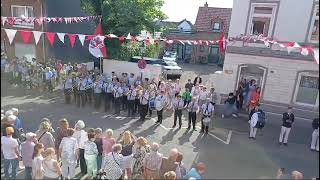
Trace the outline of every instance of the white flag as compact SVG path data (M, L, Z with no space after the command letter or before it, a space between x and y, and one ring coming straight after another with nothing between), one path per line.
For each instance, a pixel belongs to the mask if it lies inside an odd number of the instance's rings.
M37 31L32 31L33 33L36 45L37 45L41 36L43 32Z
M65 33L57 33L57 35L61 42L64 43L64 41Z
M86 35L81 34L77 34L80 41L82 45L83 46L84 46L84 42Z
M97 58L101 57L105 57L106 56L103 52L102 49L106 48L105 47L104 42L104 38L106 37L102 36L96 36L92 38L89 45L89 52L94 56Z
M5 31L9 40L10 45L11 44L14 38L17 31L18 30L12 29L5 29Z
M319 63L319 49L313 49L313 55L314 59L318 65Z

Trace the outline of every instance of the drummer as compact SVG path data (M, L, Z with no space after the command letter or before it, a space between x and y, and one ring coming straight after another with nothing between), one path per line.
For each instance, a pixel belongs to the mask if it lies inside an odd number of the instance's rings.
M204 119L207 118L212 119L211 118L212 116L214 111L214 107L210 102L210 98L206 98L205 103L202 105L200 110L202 114L201 121L201 129L200 133L204 133L204 130L207 135L209 128L209 122L206 121L207 119L205 121L204 123Z
M161 124L163 119L163 110L165 106L167 103L167 99L165 95L165 91L160 91L160 94L156 97L155 102L157 113L158 119L156 123L157 123Z
M144 89L141 94L140 99L140 106L139 110L140 114L140 119L138 120L144 121L146 116L148 112L148 108L149 94L148 89L144 88Z

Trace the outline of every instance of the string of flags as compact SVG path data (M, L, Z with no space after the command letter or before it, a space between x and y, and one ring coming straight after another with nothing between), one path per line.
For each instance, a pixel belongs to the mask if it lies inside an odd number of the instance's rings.
M129 32L126 37L122 36L117 36L113 34L103 35L98 35L99 36L103 37L103 39L117 39L121 42L124 42L125 40L136 41L145 41L146 45L163 41L168 44L178 43L185 45L185 44L192 45L203 45L208 46L216 44L224 48L229 45L236 41L242 41L246 43L255 42L263 42L265 46L270 47L270 45L277 45L282 48L286 48L289 54L290 53L295 50L300 52L304 56L312 55L317 64L319 64L319 49L312 46L308 46L302 45L296 42L280 42L276 40L265 37L261 35L257 36L246 36L242 35L235 37L230 37L225 39L224 36L219 38L218 40L193 40L171 39L153 39L149 33L146 37L138 36L131 36ZM18 31L24 43L30 43L31 35L33 34L35 44L38 44L40 37L44 35L52 47L57 37L63 44L66 36L68 36L71 47L74 47L77 38L83 47L85 40L89 40L89 41L97 35L92 35L80 34L67 33L51 32L31 31L23 30L9 29L3 28L8 38L10 44L12 43Z
M91 16L73 17L23 17L25 16L19 17L1 17L1 21L2 25L7 25L11 26L16 25L27 23L28 24L35 23L39 25L40 26L44 23L65 23L67 24L85 22L83 21L88 21L97 20L95 19L101 20L101 15L99 16Z

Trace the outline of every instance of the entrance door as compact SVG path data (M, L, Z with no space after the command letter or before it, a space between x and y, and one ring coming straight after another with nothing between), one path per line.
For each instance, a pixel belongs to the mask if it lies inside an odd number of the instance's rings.
M219 64L220 60L220 58L219 47L216 45L212 45L214 46L210 46L210 49L208 57L208 63L210 63Z
M306 72L303 72L299 74L295 93L294 98L294 103L302 105L317 107L319 106L319 78L318 74L314 74Z
M238 78L236 86L236 90L238 88L239 84L242 79L246 79L247 81L247 82L253 79L256 81L257 88L258 87L260 87L261 91L260 91L262 94L264 87L266 75L266 68L260 66L254 65L250 65L250 64L248 65L240 65L238 74Z

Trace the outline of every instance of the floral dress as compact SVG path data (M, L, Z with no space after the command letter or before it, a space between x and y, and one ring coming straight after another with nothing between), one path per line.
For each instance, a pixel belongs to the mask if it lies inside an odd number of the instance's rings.
M149 147L144 147L140 146L138 147L137 148L135 154L134 153L133 157L135 160L134 167L133 165L133 170L132 179L143 179L143 162L146 155L146 154L150 152Z

